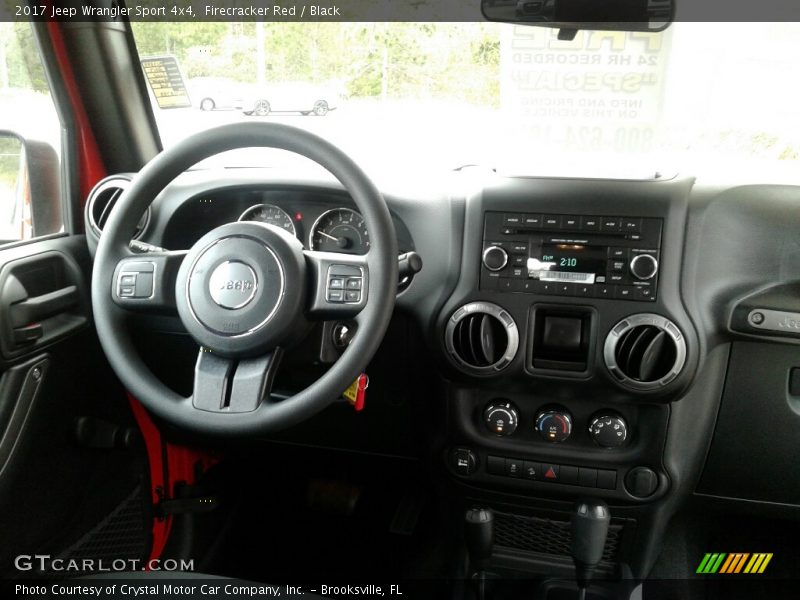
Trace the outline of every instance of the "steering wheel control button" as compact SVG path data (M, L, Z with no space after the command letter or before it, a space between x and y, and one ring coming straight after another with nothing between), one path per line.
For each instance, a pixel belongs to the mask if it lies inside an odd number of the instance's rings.
M658 478L656 473L651 469L647 467L637 467L628 472L625 478L625 486L631 495L640 498L645 498L650 496L655 493L658 487Z
M221 307L232 310L236 310L244 307L252 301L258 289L258 283L255 272L250 266L240 261L225 261L217 266L212 273L209 283L209 292L213 300Z
M493 402L488 405L484 411L484 420L488 429L493 433L500 436L507 436L513 434L517 428L519 419L516 407L510 402Z
M124 264L124 268L119 274L117 280L117 297L127 299L143 299L152 298L154 291L154 280L155 264L151 262L129 262Z
M535 427L537 431L546 441L556 443L565 441L571 435L572 427L572 417L566 410L560 409L541 411L537 417Z
M349 265L334 264L329 267L328 271L326 289L326 299L328 303L345 304L359 304L363 301L364 275L360 267Z
M594 442L604 448L616 448L625 444L628 436L628 427L626 421L621 416L612 414L603 414L593 419L589 426L589 433Z

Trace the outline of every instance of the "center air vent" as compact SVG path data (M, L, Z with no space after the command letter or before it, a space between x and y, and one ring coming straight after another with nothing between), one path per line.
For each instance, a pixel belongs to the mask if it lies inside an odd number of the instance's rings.
M677 326L666 318L653 314L639 314L626 318L615 326L606 339L604 350L605 363L613 376L621 383L629 387L645 390L656 389L667 384L676 378L684 366L686 358L686 346L684 338Z
M460 366L475 374L490 374L498 372L508 365L517 353L519 338L517 327L510 315L503 309L495 304L484 302L475 302L466 305L457 310L448 321L446 331L446 346L449 353Z
M92 230L99 237L114 207L121 196L131 183L129 178L122 176L116 175L100 181L90 193L87 202L87 220ZM133 239L137 239L146 227L150 216L150 209L148 208L137 225Z

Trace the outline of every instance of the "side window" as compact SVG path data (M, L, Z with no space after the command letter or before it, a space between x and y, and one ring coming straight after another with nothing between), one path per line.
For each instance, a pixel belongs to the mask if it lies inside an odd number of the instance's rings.
M61 191L61 126L46 78L31 24L27 22L0 22L0 245L56 233L63 230Z

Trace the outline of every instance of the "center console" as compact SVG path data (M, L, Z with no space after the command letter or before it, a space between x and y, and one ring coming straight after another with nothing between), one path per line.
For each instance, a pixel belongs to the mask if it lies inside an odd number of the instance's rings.
M541 546L541 539L562 537L574 500L588 496L605 500L611 507L612 521L605 561L606 567L625 558L637 530L677 483L662 456L669 430L670 406L687 387L696 366L695 334L680 300L680 263L687 182L656 183L566 180L509 179L490 185L466 200L463 260L459 282L441 312L438 333L451 374L444 387L448 426L442 460L466 506L479 504L496 510L502 547L558 561L566 555L566 545Z

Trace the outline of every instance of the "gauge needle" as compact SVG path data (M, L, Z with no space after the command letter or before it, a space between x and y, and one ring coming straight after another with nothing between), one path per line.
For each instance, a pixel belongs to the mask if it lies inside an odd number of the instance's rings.
M336 242L340 241L339 240L339 238L332 236L322 231L318 231L319 234L327 238Z

